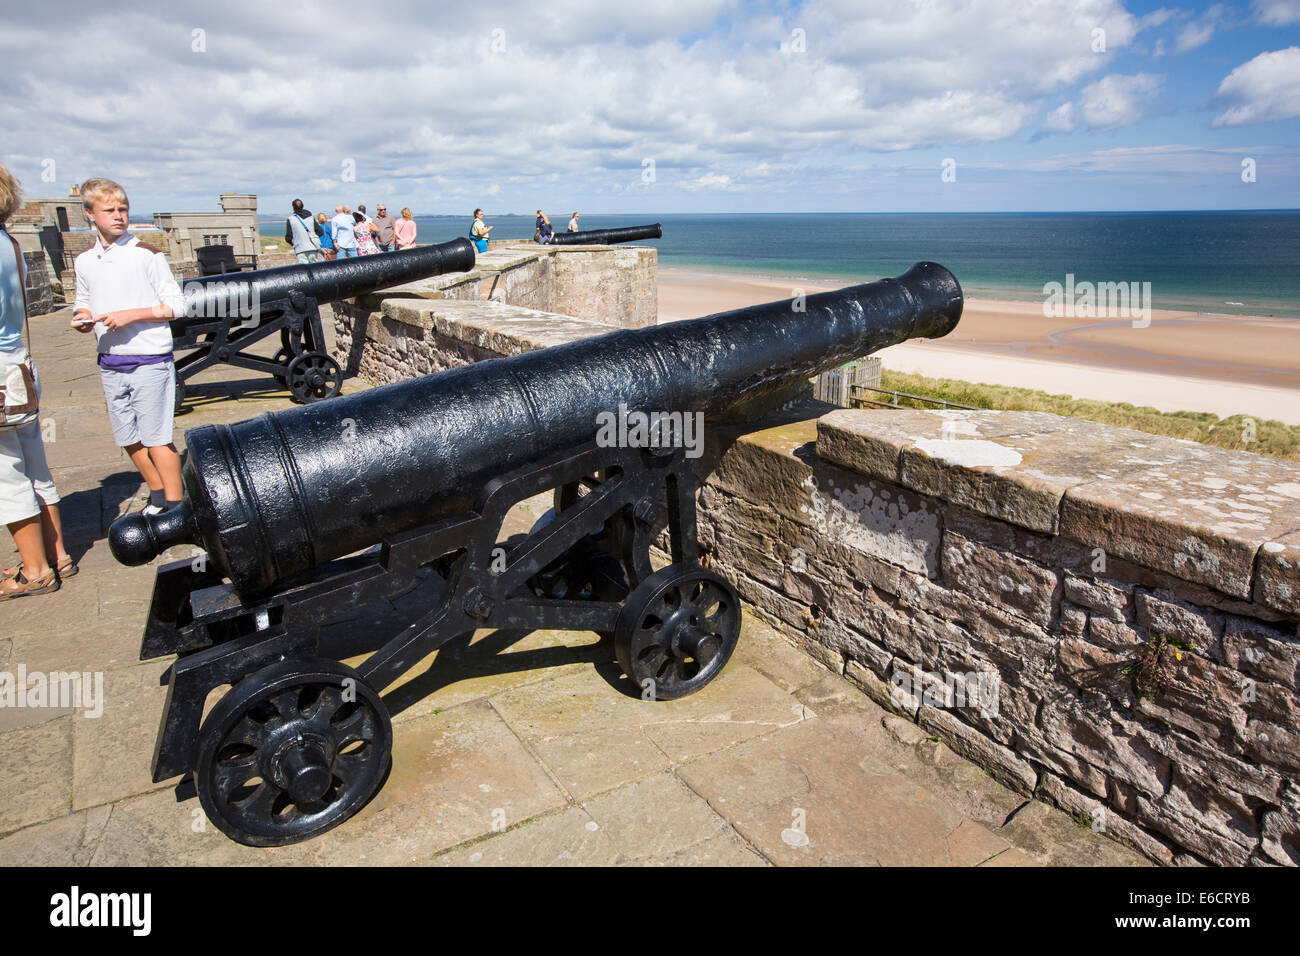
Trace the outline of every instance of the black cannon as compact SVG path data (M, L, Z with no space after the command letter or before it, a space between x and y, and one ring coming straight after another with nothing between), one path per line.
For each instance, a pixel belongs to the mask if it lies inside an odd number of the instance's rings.
M171 321L174 350L190 352L176 361L176 411L180 411L186 395L185 382L204 369L220 362L269 373L290 390L295 402L310 403L339 395L343 375L337 362L324 351L325 341L317 304L360 295L419 279L472 269L475 259L473 244L464 239L388 254L288 266L251 272L209 276L184 282L185 312ZM281 345L272 359L247 352L247 348L278 331Z
M662 229L659 223L647 225L614 229L571 232L558 232L553 234L548 242L552 245L602 245L662 238Z
M184 502L159 516L123 516L110 529L111 552L124 564L144 564L175 544L198 544L207 552L159 568L140 658L180 654L167 673L168 693L153 759L154 781L190 773L207 816L232 839L251 845L288 844L331 829L360 808L379 788L390 761L392 731L381 692L435 649L478 628L591 630L612 637L617 660L642 697L670 700L697 691L721 672L740 636L740 602L730 582L701 566L696 533L696 476L684 432L689 416L713 415L893 343L948 334L960 318L964 298L956 279L939 264L920 263L898 278L661 326L613 332L574 343L411 379L334 401L188 431ZM320 656L320 625L341 612L410 590L419 575L439 590L433 609L385 640L356 670ZM548 492L554 507L528 534L501 541L503 523L512 506ZM649 552L665 514L672 563L655 572ZM209 691L227 682L234 686L199 725ZM640 428L609 431L614 416Z

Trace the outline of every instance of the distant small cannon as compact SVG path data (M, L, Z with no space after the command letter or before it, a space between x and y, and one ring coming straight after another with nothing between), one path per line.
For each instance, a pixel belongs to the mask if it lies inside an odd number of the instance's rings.
M548 242L552 245L602 245L662 238L662 229L659 223L646 225L614 229L581 231L575 232L555 232Z
M206 368L222 363L269 373L290 390L295 402L310 403L339 395L343 376L337 361L326 352L318 304L355 296L423 278L471 270L476 259L472 243L464 239L392 253L209 276L184 282L185 311L170 321L174 350L190 353L176 360L176 411L181 410L186 394L185 382ZM278 332L281 346L272 358L244 351L254 344Z
M577 342L410 379L329 402L188 431L183 504L156 516L133 514L114 522L108 538L113 555L123 564L143 565L174 545L199 544L207 554L159 568L140 658L175 654L153 761L153 780L188 774L212 823L241 844L265 846L296 842L333 828L361 808L379 788L390 763L393 728L380 692L445 643L481 628L587 630L612 636L616 659L639 696L664 701L697 692L721 672L740 638L741 602L730 582L701 565L696 519L697 477L682 429L709 416L910 337L942 337L957 325L964 302L959 284L947 269L924 261L897 278L660 326L612 332ZM435 606L382 642L356 670L321 655L320 626L342 613L407 592L423 579ZM502 528L512 507L547 492L554 507L528 534L502 540ZM665 514L672 563L655 572L649 551ZM225 683L233 686L203 720L208 694Z

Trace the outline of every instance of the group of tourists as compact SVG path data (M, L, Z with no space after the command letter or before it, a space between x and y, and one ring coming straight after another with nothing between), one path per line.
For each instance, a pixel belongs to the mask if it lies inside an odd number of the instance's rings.
M285 241L291 245L299 263L311 263L323 260L376 254L412 248L416 245L417 227L409 207L403 208L399 218L395 219L388 212L386 203L380 202L372 219L363 203L354 211L346 204L336 204L333 218L322 212L315 215L305 208L301 198L292 201L292 211L286 222Z
M552 223L541 208L537 213L534 241L543 244L549 243L553 235ZM567 227L567 231L572 233L579 231L578 222L580 214L574 211Z
M379 203L374 218L368 217L365 205L359 205L355 211L345 204L337 204L332 219L323 212L315 215L305 208L300 198L292 201L292 212L286 221L285 241L291 245L300 263L310 263L322 260L374 254L411 248L416 244L417 228L410 207L402 208L400 218L395 219L388 214L386 203ZM483 209L475 208L468 235L478 252L486 252L489 235L493 228L485 223ZM538 209L534 240L541 244L549 243L553 234L551 223L542 209ZM568 232L577 232L580 214L575 211L567 226Z

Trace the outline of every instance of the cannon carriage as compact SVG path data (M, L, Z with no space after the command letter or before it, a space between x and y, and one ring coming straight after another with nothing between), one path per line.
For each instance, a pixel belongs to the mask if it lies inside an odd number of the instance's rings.
M472 269L475 259L472 243L463 238L446 243L376 256L286 266L272 269L207 276L184 282L185 312L171 321L174 351L188 353L176 359L175 411L180 412L186 397L186 381L214 364L226 364L271 374L301 405L334 397L341 393L342 371L337 361L326 352L318 304L360 295L423 278ZM248 351L253 345L278 334L280 347L271 358Z
M257 847L293 843L327 831L358 811L381 786L391 760L392 728L382 692L447 641L482 628L584 630L611 637L615 658L641 698L666 701L699 691L723 670L740 637L741 602L730 582L701 564L696 525L697 472L680 441L608 441L598 423L615 408L712 416L880 348L915 337L940 337L956 326L964 301L957 280L938 264L919 263L901 277L807 297L645 329L621 330L570 344L423 376L333 401L189 431L184 502L159 516L124 516L110 530L110 548L123 564L144 564L174 545L197 544L203 553L159 568L142 646L142 660L175 653L153 761L154 781L186 774L211 821L234 840ZM405 592L417 584L435 589L433 607L389 636L356 669L321 656L320 626L343 612ZM502 526L514 505L548 492L554 507L526 534L505 539ZM650 550L660 527L666 528L671 564L655 571ZM232 687L204 719L208 693L225 683Z

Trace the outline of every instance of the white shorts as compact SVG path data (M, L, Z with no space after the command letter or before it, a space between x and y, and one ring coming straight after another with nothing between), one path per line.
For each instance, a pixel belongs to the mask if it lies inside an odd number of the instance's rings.
M174 361L141 366L129 372L121 372L101 368L102 383L115 442L123 447L140 443L147 447L167 446L173 442L173 424L175 389Z
M39 419L20 427L0 427L0 524L8 524L30 518L38 514L40 505L52 505L60 500L46 461Z

